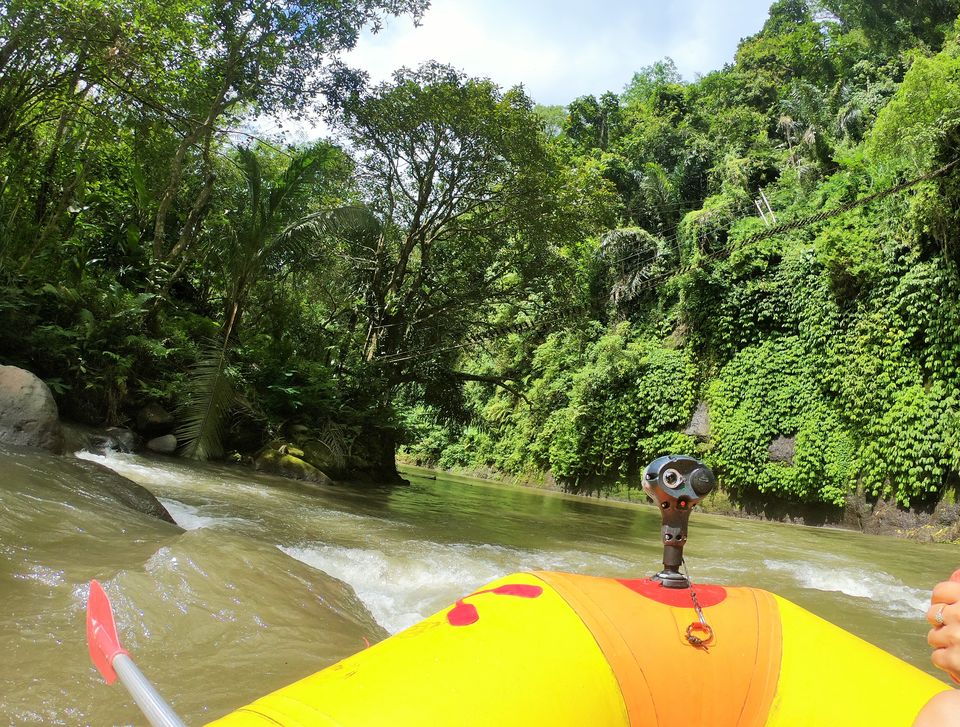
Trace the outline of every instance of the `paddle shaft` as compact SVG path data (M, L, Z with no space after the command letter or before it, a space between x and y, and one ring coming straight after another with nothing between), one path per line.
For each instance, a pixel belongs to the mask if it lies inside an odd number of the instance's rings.
M125 654L117 654L112 661L112 665L118 677L135 701L149 722L154 727L186 727L182 721L173 711L139 669L130 657Z

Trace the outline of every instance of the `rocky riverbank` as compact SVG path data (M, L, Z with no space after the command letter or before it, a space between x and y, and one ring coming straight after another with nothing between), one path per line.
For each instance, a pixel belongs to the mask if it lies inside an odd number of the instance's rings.
M171 453L177 449L172 416L156 407L144 410L137 419L137 431L114 428L103 430L61 423L53 395L43 381L23 369L0 365L0 446L41 448L56 454L84 449L118 449L131 452L143 445L154 452ZM722 486L703 501L701 511L730 516L814 526L839 527L874 534L906 538L922 542L960 543L960 508L949 489L946 497L932 506L904 508L892 501L868 498L862 494L849 496L843 508L793 503L772 498L736 500ZM334 478L355 479L364 472L364 462L355 462L305 432L293 432L290 441L271 441L246 461L257 470L320 484L330 484ZM169 512L147 490L107 469L91 473L107 494L137 511L172 522ZM453 474L543 489L564 490L548 472L518 477L484 467L483 469L444 470ZM581 493L625 501L646 501L641 489L621 487L606 493ZM417 467L417 462L401 457L397 461ZM97 466L82 462L76 466L88 469ZM784 455L778 449L771 457Z
M176 455L180 446L174 416L155 403L147 405L137 413L129 427L98 428L59 420L57 405L48 386L31 372L12 366L0 366L0 445L41 449L55 454L70 453L83 450L100 453L110 450L131 453L145 450L155 454ZM295 426L282 438L270 440L247 455L234 454L229 461L245 464L258 471L321 485L330 484L336 480L356 482L383 482L379 472L367 461L337 446L338 438ZM134 509L166 519L170 518L162 506L138 486L130 481L126 487L118 481L107 482L113 473L97 475L109 491L128 499Z
M17 367L0 366L0 451L33 450L44 450L54 455L71 454L78 449L90 447L98 439L109 439L110 435L79 427L65 426L60 422L56 403L47 385L31 373ZM96 495L103 500L116 503L135 511L174 524L173 518L155 496L142 486L96 463L64 457L63 466L76 469L78 476L70 480L97 489Z

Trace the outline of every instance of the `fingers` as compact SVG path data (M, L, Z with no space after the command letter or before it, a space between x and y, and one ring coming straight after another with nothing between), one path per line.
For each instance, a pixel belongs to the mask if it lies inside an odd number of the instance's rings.
M933 648L931 659L933 664L948 673L954 681L960 684L960 568L951 575L950 580L939 583L934 589L931 598L931 604L926 613L926 618L932 627L928 633L928 642Z
M926 611L926 619L931 626L936 627L951 623L960 623L960 603L933 601ZM942 620L938 619L938 613L939 615Z
M928 636L927 640L929 645L935 648L943 648L954 647L960 657L960 624L951 624L944 626L936 626L928 631Z
M954 681L959 683L960 673L960 622L949 622L942 626L938 625L928 631L927 643L934 649L931 655L931 660L934 665L950 674ZM957 608L953 606L944 608Z
M938 648L932 652L931 659L932 663L937 667L951 674L951 676L960 675L960 650L956 649Z
M935 585L931 598L931 603L937 603L952 604L960 602L960 582L952 581L945 581Z

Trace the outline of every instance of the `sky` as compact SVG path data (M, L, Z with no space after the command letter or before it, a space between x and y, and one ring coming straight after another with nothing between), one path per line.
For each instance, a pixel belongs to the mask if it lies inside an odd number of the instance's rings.
M622 92L635 72L669 56L685 79L691 81L732 61L739 40L760 31L773 0L470 0L433 0L418 27L407 17L389 18L380 33L363 32L355 48L342 56L344 62L367 71L374 83L388 80L395 69L405 66L412 68L429 59L449 64L474 77L489 78L505 89L521 84L535 103L565 106L580 96ZM332 133L323 121L260 117L250 126L256 133L302 143Z
M522 84L535 102L547 105L566 105L581 95L622 91L636 71L666 57L672 58L686 81L731 63L739 40L760 30L772 0L525 0L434 0L417 28L409 18L390 18L380 34L363 33L355 49L343 57L348 63L368 71L374 81L387 80L393 71L402 66L414 67L426 60L435 60L455 66L471 76L486 77L505 88Z

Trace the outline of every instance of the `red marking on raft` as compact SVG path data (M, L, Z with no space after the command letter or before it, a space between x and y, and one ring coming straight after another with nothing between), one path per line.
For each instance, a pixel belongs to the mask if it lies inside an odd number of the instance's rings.
M641 595L663 604L676 607L694 608L689 589L673 589L663 587L660 582L649 579L618 579L621 584ZM699 604L704 608L716 605L725 600L727 595L726 591L722 586L694 584L694 588Z
M541 595L543 591L542 587L528 584L508 584L492 589L486 589L468 595L458 600L455 605L447 614L447 619L451 626L468 626L479 620L479 614L475 606L465 602L465 598L471 598L478 595L489 593L527 598L535 598Z

